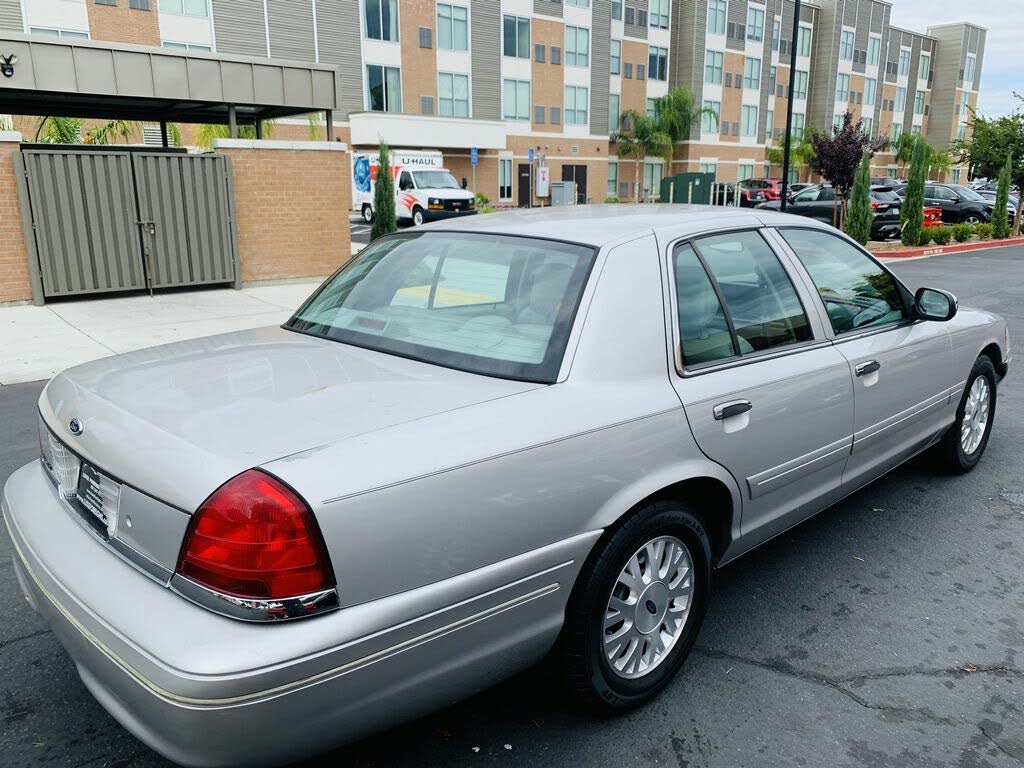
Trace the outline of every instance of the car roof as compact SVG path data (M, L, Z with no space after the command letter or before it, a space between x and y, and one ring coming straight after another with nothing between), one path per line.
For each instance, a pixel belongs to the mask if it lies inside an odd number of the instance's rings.
M525 209L450 219L425 225L422 230L449 231L526 236L574 242L599 247L613 242L663 231L670 232L672 237L684 236L722 227L780 226L785 224L814 225L808 218L761 209L700 205L666 204L606 204Z

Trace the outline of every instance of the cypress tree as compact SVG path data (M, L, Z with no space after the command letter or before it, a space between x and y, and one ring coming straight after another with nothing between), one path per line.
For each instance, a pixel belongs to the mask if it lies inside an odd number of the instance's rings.
M915 144L911 159L911 163L906 197L902 206L901 217L903 224L901 239L904 245L913 247L919 244L923 228L924 206L924 187L926 178L928 162L928 148L923 140L918 140Z
M866 245L870 238L873 216L871 205L870 186L870 156L865 152L852 187L846 230L849 235L862 245Z
M371 229L371 241L383 235L396 231L397 227L395 204L395 189L390 167L390 156L388 146L382 143L379 147L379 166L375 183L372 224Z
M1010 236L1010 224L1008 216L1009 190L1013 166L1012 161L1012 156L1008 155L1005 163L999 174L997 190L994 205L992 222L994 239L1004 239Z

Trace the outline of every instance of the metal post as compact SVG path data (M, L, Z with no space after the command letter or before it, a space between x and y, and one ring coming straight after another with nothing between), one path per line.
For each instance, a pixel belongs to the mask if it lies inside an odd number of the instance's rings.
M332 142L334 141L333 110L325 110L326 132L327 141Z
M262 140L263 136L263 132L262 121L257 119L255 123L255 135L257 140Z
M166 121L161 121L160 126L162 145L165 149L169 146L168 133L168 126Z
M235 105L230 103L228 106L229 130L229 134L231 138L238 138L238 129Z
M693 192L693 182L691 181L688 185L687 204L692 204Z
M791 137L793 113L793 86L795 78L797 58L797 44L799 33L799 24L801 12L801 0L795 0L795 4L790 56L790 72L786 122L783 167L783 176L781 190L780 208L784 213L787 209L788 181L790 167Z

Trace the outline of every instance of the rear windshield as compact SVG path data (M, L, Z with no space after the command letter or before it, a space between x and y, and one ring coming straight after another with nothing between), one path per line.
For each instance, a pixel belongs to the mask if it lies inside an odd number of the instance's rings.
M871 193L873 199L882 202L898 202L902 200L893 190L886 188L880 189L873 189Z
M461 187L449 171L417 171L413 173L417 188L438 189L460 189Z
M594 260L595 249L570 243L512 236L441 232L403 233L373 242L318 290L284 326L293 330L341 342L443 366L491 376L547 383L555 382L582 290Z

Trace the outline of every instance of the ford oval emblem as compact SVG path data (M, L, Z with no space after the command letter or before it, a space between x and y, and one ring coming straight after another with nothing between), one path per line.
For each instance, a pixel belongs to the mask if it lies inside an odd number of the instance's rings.
M81 421L77 418L72 418L69 422L68 426L69 430L72 434L77 436L82 434L84 427Z

